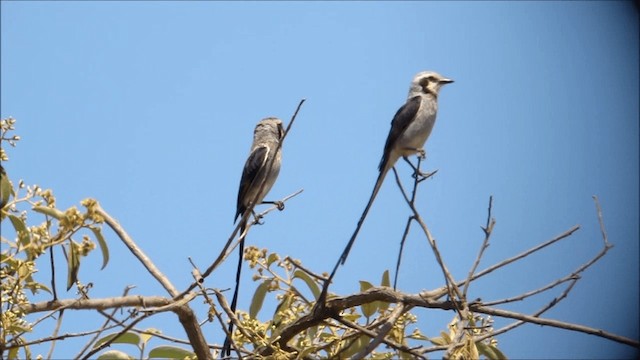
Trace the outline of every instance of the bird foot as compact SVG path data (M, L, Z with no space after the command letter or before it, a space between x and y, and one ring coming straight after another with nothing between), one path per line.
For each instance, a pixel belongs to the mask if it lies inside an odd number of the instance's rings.
M438 170L436 170L432 172L423 172L417 169L416 170L412 176L415 180L416 178L418 182L420 182L429 178L435 174L436 174Z
M254 225L263 225L264 223L264 222L260 220L263 218L263 215L257 214L254 213Z
M285 209L285 205L284 202L280 201L276 201L272 202L274 203L279 211L283 211Z

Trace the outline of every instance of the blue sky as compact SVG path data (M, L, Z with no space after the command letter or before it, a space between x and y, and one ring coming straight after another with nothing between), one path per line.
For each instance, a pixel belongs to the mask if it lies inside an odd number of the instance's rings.
M482 240L489 195L494 195L495 232L480 269L511 256L579 224L582 228L571 239L499 272L471 287L470 297L491 301L534 289L572 271L596 254L602 245L592 194L600 198L609 240L616 246L584 276L567 299L547 313L546 317L583 324L638 339L639 267L639 71L638 8L631 2L29 2L1 2L1 116L17 118L17 133L23 138L6 165L9 176L55 190L60 208L76 205L87 196L97 198L176 285L183 289L191 280L188 256L205 268L215 257L233 228L238 183L256 122L265 116L277 116L288 122L300 98L307 99L283 147L283 168L269 198L278 199L303 188L305 192L288 202L285 211L270 214L263 226L253 228L247 242L298 259L317 272L330 270L353 230L370 193L392 116L405 100L411 78L417 71L434 70L456 81L442 90L437 124L427 144L426 169L440 171L420 189L418 206L456 280L465 278ZM391 177L387 178L349 257L330 290L345 295L358 290L358 280L378 281L384 269L394 270L399 243L409 211ZM592 336L537 326L525 326L498 338L501 349L511 358L578 358L637 357L637 350ZM107 269L99 272L99 253L93 254L97 263L82 265L81 279L94 282L93 297L118 295L126 285L136 284L135 294L160 295L165 293L109 232L112 259ZM410 293L441 286L443 280L424 238L417 231L408 238L398 285ZM420 326L428 336L436 336L454 314L422 311ZM208 286L222 288L233 285L235 255L210 278ZM535 311L559 294L559 290L507 308L520 311ZM165 315L147 325L181 337L175 317ZM247 308L255 285L245 270L239 308ZM59 343L57 357L74 356L75 342ZM221 342L219 331L208 325L205 335L212 342ZM404 180L411 179L406 165L398 163Z

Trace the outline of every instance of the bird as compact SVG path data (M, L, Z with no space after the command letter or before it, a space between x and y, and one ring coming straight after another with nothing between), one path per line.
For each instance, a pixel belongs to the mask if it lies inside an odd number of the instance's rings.
M338 267L345 263L352 246L389 170L393 167L401 156L408 161L407 157L416 153L424 157L423 147L431 133L435 123L438 105L437 101L439 92L442 86L454 82L452 80L432 71L423 71L418 73L413 77L405 104L398 109L391 123L391 127L387 137L382 157L378 167L379 174L368 202L358 222L355 230L329 277L323 290L325 296L327 286L331 281ZM414 168L417 177L418 170Z
M236 213L234 219L234 223L240 218L245 219L245 213L251 209L254 216L253 206L262 203L275 203L273 202L264 202L265 197L274 185L279 174L281 165L281 142L285 133L281 120L275 117L267 117L258 122L254 131L253 141L250 152L243 169L238 192ZM249 217L240 227L239 256L236 277L236 283L233 298L231 304L231 311L235 313L237 303L239 288L245 237L245 231ZM221 355L229 357L231 350L231 341L230 336L233 332L233 322L229 323L229 334L226 338Z

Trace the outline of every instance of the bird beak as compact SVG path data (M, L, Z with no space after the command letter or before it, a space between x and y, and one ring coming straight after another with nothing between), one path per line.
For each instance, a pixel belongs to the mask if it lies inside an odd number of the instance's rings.
M443 84L447 84L455 82L453 81L455 80L444 78L439 80L439 83Z

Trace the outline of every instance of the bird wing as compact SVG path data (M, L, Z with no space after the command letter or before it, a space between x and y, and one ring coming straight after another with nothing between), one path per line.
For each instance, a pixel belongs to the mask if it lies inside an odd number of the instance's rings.
M250 190L254 189L253 195L254 197L258 189L253 188L261 184L256 183L256 179L260 178L259 174L264 171L265 164L267 160L269 152L269 148L266 146L258 146L251 152L245 164L242 175L238 195L236 216L233 221L237 220L238 216L244 213L249 202L254 199L247 199L247 196L249 196Z
M416 96L407 100L407 101L396 113L391 123L391 128L387 138L382 158L378 170L383 171L389 158L389 155L393 147L415 117L419 109L421 100L420 96Z

